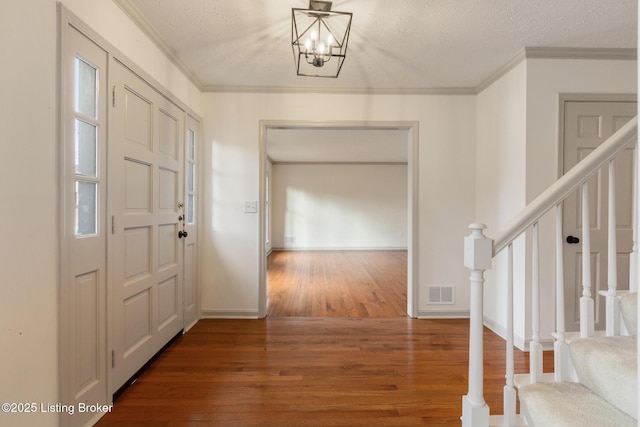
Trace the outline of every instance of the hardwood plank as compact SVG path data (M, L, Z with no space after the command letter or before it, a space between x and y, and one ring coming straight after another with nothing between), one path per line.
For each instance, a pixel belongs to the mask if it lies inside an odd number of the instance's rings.
M467 390L469 321L463 319L419 320L408 318L305 318L283 317L258 320L202 320L161 355L117 401L112 411L99 420L98 426L283 426L445 426L460 425L461 399ZM502 413L502 389L504 382L505 342L485 328L485 397L493 413ZM516 372L527 372L528 354L516 350ZM545 371L553 371L552 353L545 352Z
M407 313L407 252L402 250L394 251L272 251L267 260L267 285L268 303L267 312L269 317L405 317Z

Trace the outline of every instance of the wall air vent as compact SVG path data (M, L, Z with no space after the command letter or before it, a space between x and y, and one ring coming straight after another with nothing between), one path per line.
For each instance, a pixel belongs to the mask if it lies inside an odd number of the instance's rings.
M450 286L439 285L435 286L428 286L428 304L455 304L455 286Z

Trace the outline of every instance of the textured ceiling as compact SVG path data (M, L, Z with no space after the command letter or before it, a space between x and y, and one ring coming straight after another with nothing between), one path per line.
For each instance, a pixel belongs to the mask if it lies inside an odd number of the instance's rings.
M114 0L181 62L202 90L249 90L253 88L283 90L308 87L349 90L426 90L440 88L475 88L526 47L636 48L637 0L334 0L332 10L353 12L353 19L348 54L340 76L336 80L296 76L291 47L291 8L307 8L309 0Z
M441 92L450 93L471 93L526 48L635 48L637 41L637 0L333 0L333 10L354 13L347 57L339 77L332 79L296 76L291 45L291 8L307 8L309 0L114 0L174 61L202 91L287 91L310 90L355 92L410 93ZM276 162L406 162L406 132L359 129L280 129L269 130L267 138L268 155Z

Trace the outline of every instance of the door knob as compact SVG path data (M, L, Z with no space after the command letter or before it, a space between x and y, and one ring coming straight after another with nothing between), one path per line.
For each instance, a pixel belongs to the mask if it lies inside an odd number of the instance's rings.
M566 242L570 244L577 244L581 241L580 240L578 237L572 236L571 235L566 238Z
M185 237L185 239L188 235L188 232L184 231L180 230L182 231L179 231L178 236L180 238Z

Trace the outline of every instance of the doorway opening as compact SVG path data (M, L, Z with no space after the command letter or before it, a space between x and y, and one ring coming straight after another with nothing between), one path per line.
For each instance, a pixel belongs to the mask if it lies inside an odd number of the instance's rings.
M361 167L365 165L403 165L405 171L403 177L406 181L406 228L403 227L403 247L395 253L404 253L404 260L400 257L400 263L404 262L406 279L406 316L417 317L417 261L418 151L418 122L326 122L260 121L259 161L260 165L259 178L260 182L259 219L259 315L264 318L268 313L267 272L268 261L267 256L276 234L271 232L268 221L275 216L268 209L274 204L269 196L267 189L274 181L271 175L270 143L275 135L290 133L305 144L292 144L292 156L296 156L296 150L308 154L315 151L312 142L314 133L334 136L343 133L350 134L349 141L335 137L323 139L322 150L332 151L334 156L341 156L338 160L328 161L316 161L299 157L294 163L299 167L323 166L333 168L338 175L343 167ZM364 264L373 262L364 260L367 254L374 257L383 255L384 250L368 251L360 251L360 249L369 249L365 243L360 247L308 247L304 249L320 249L305 255L316 255L318 264L326 263L330 252L334 249L361 259ZM383 160L379 156L386 150L393 150L394 145L397 153L399 147L406 148L405 161L397 161L397 159ZM284 240L274 246L295 247L295 236L280 236ZM386 138L372 137L376 132L380 135L395 135L393 143L375 142ZM368 134L367 138L353 138L357 133ZM358 149L363 157L356 158ZM301 258L301 254L293 253L296 257Z

